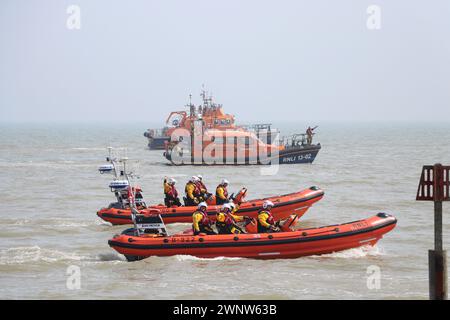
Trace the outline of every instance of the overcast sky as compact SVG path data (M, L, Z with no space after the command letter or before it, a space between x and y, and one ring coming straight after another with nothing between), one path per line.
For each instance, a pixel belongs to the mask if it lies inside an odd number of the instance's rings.
M450 1L364 1L319 1L203 0L115 1L107 0L35 1L1 0L0 5L0 122L94 121L163 122L169 111L183 109L191 92L194 102L200 103L200 90L203 83L211 90L217 101L240 120L249 122L310 120L316 123L320 121L362 121L383 120L430 121L434 119L450 121ZM381 30L367 29L368 5L377 4L381 10ZM67 7L73 4L81 9L81 29L69 30L66 25L68 17Z

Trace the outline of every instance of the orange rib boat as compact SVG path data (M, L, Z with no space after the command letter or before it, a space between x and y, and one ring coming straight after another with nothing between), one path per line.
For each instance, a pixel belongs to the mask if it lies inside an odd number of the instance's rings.
M138 260L153 256L189 255L203 258L226 257L237 257L261 259L289 258L330 253L367 245L375 245L384 235L395 227L397 221L395 217L384 213L380 213L369 218L338 225L267 234L254 234L200 235L196 236L184 234L169 236L164 236L152 234L134 235L134 229L130 229L108 241L109 245L119 253L124 255L130 261Z
M236 214L245 216L256 217L259 210L262 210L262 203L266 200L272 201L275 205L271 211L275 219L284 219L288 217L292 214L296 214L300 217L316 202L322 199L324 191L316 187L312 187L298 192L268 198L251 200L243 202ZM142 214L160 214L166 224L173 223L192 223L192 215L196 208L192 206L172 207L169 208L163 205L155 205L139 211ZM100 218L114 225L132 224L131 209L103 208L96 213ZM220 206L214 205L208 206L208 215L214 220Z

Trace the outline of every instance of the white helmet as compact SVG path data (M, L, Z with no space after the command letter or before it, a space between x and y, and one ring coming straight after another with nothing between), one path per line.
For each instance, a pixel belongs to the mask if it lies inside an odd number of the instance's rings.
M223 185L227 184L228 186L229 182L227 179L224 179L221 181L221 185Z
M174 185L175 185L177 181L173 178L170 178L168 182L169 184Z
M201 202L200 204L199 202L197 209L201 209L203 206L206 210L207 206L207 203L205 202Z
M265 209L267 209L269 206L272 207L274 206L273 202L272 202L268 200L266 200L265 202L264 200L263 207Z
M229 202L231 203L228 203L232 209L235 209L236 208L236 204L233 202Z
M202 175L197 175L197 177L201 182L203 178Z
M199 181L199 178L196 176L192 176L190 180L191 182L195 182Z
M224 205L223 203L222 210L227 209L230 211L232 211L232 205L231 207L230 203L225 203Z

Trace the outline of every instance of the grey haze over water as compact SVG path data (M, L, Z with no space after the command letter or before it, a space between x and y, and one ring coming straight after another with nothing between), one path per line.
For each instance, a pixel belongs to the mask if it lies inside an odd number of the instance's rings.
M0 5L0 122L90 122L102 120L108 122L162 121L171 110L178 109L188 101L188 95L192 92L194 102L199 103L199 92L203 82L229 111L245 122L297 120L316 121L429 121L450 119L450 3L446 1L230 1L182 0L162 1L23 1L3 0ZM70 30L66 27L67 7L74 4L81 8L81 30ZM366 25L368 5L377 4L381 10L381 30L369 30Z

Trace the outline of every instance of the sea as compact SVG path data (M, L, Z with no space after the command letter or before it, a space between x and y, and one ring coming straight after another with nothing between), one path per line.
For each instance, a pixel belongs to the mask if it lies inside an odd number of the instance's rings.
M258 166L170 166L158 150L149 150L143 133L150 124L0 124L0 299L327 299L428 299L428 250L433 248L433 203L415 201L422 166L439 162L450 166L450 123L320 123L314 140L323 146L313 164L284 164L269 176ZM97 210L108 205L115 198L108 188L111 176L99 174L98 167L104 164L108 145L129 159L129 168L134 172L148 205L163 202L162 180L167 176L176 178L181 191L189 177L201 173L208 187L213 190L223 177L230 181L230 192L248 187L247 199L284 194L317 185L325 191L325 197L313 206L300 220L299 227L315 227L362 219L380 212L392 214L398 219L397 227L372 247L365 247L323 255L290 259L258 260L220 257L205 259L182 255L167 257L152 257L136 262L129 262L107 245L108 240L127 226L112 226L96 217ZM450 246L450 203L444 203L444 249ZM306 123L279 123L278 128L283 133L305 132ZM189 228L188 224L168 225L169 234Z

